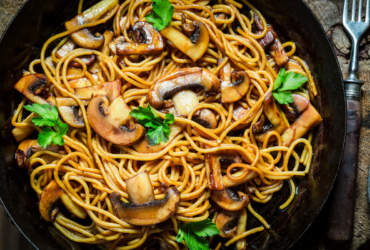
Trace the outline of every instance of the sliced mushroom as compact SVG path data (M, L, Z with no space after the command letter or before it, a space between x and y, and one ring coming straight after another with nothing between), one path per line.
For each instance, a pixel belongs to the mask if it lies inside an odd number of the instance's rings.
M296 70L304 72L304 70L298 61L292 59L288 59L290 60L285 64L286 71Z
M62 58L70 52L74 50L77 46L77 44L71 39L70 39L56 52L56 56L59 58ZM81 59L82 62L87 66L95 62L96 57L93 53L92 55L86 55L78 57L77 58ZM68 65L74 67L78 68L82 68L82 65L79 63L75 61L71 61Z
M282 66L288 62L289 58L286 53L284 48L282 45L280 40L278 36L273 29L271 25L271 32L274 37L274 43L271 45L270 50L270 54L273 58L277 65L281 67Z
M117 50L116 48L118 44L125 43L125 39L124 36L120 36L118 37L113 41L108 44L108 46L111 52L115 55L117 55Z
M114 36L114 33L112 31L108 30L107 30L103 33L104 39L104 44L100 50L102 53L108 56L110 55L109 43L113 40ZM99 60L101 60L103 59L99 57Z
M206 162L206 169L208 184L208 188L212 190L224 190L224 187L223 178L221 174L221 170L222 164L225 165L230 165L234 163L241 163L242 161L241 157L237 152L230 150L221 150L223 151L218 151L215 153L207 153L205 154ZM206 146L207 149L210 146Z
M199 101L196 93L189 89L184 90L180 91L173 95L172 99L175 107L176 108L176 112L178 116L182 116L187 117L187 116L193 108L199 104Z
M66 30L70 30L76 27L81 26L85 24L90 23L97 21L102 17L112 10L120 2L117 0L102 0L90 8L65 23ZM102 46L104 42L104 37L100 34L96 36L92 34L91 30L87 28L82 29L77 31L70 34L71 37L75 43L82 47L90 49L96 49Z
M270 47L274 42L275 38L273 33L272 32L272 26L270 25L267 26L267 31L264 37L260 39L258 39L258 41L262 48L266 49ZM260 32L256 32L259 33L264 30L262 23L258 23L261 22L258 16L255 13L255 18L257 26Z
M147 135L139 141L137 143L133 144L133 147L137 152L145 154L154 153L161 151L163 149L172 142L172 141L177 135L181 133L186 124L181 123L177 122L172 123L174 124L169 125L170 129L169 141L165 142L161 142L160 144L152 146L150 145L148 140Z
M177 70L164 76L155 82L150 88L148 94L148 98L150 105L156 109L163 108L169 102L164 99L171 97L176 93L186 89L202 87L205 91L204 96L207 97L207 96L216 95L218 91L220 86L220 82L214 74L208 70L203 68L186 68Z
M198 123L204 127L210 129L215 129L217 126L217 121L216 117L213 112L208 109L203 109L201 110L200 110L199 114L195 114L192 119L194 121Z
M256 135L255 134L255 138L259 141L264 141L268 131L275 131L281 134L285 131L288 127L282 118L280 113L276 106L272 93L273 92L268 92L264 100L263 105L264 112L267 118L271 123L273 126L266 132L262 134Z
M46 76L42 74L36 73L37 74L33 74L27 75L23 77L15 84L14 88L24 95L25 96L30 100L36 103L43 104L49 103L44 99L38 95L43 95L47 93L48 89Z
M129 114L131 110L124 101L121 96L117 98L109 105L109 100L104 96L96 96L91 100L89 105L87 109L87 117L91 127L102 137L108 141L118 145L129 145L139 140L145 133L145 129L141 125L134 122Z
M233 116L239 120L240 119L241 119L248 113L249 109L244 108L243 106L238 103L234 103ZM235 131L243 129L249 126L249 124L245 123L240 123L240 124L236 126L236 127L231 130L234 131ZM234 121L233 119L231 123L234 123Z
M305 136L308 132L308 131L313 129L319 125L323 121L320 115L314 107L310 103L307 99L302 96L297 94L293 94L294 105L296 106L300 114L298 118L281 136L283 144L289 146L296 140Z
M64 190L60 188L55 180L52 180L44 189L41 195L39 203L39 210L41 215L44 220L49 222L54 220L59 210L56 203L60 200L65 206L68 210L70 212L77 217L81 219L85 219L87 215L85 210L80 206L70 199L68 195L64 191Z
M180 194L178 190L174 187L170 187L166 189L166 196L164 199L151 201L143 204L125 203L121 201L119 193L113 192L109 195L113 208L118 217L124 221L134 225L143 226L148 226L157 224L166 220L174 214L178 207L180 200Z
M153 189L149 176L148 172L145 169L145 171L138 174L128 179L126 179L127 191L129 198L130 201L135 204L142 204L156 200L155 199Z
M89 100L94 97L99 95L106 96L110 100L108 101L112 102L121 95L121 82L118 80L115 81L107 82L103 84L98 85L94 85L86 87L79 88L75 88L75 94L78 98L86 100Z
M237 177L243 174L245 174L245 172L248 172L245 177L239 180L235 180L231 179L226 175L223 176L223 182L225 187L234 187L247 182L248 181L258 176L257 172L253 171L245 170L241 170L243 171L239 171L233 176Z
M38 144L37 140L26 140L19 144L16 154L16 157L17 163L20 168L25 169L29 167L31 153L36 151L45 150L56 152L58 152L59 147L57 146L49 146L45 149L44 149Z
M265 116L266 115L262 114L259 121L256 123L252 125L252 130L253 134L263 133L267 131L269 128L270 130L270 126L264 126L266 119L265 120Z
M235 102L239 100L246 94L248 90L250 85L250 81L249 77L247 73L243 71L235 71L231 73L231 66L229 62L227 62L224 67L220 70L221 86L221 103L230 103Z
M195 21L191 24L194 28L194 31L190 37L190 39L181 32L173 27L169 26L165 28L161 31L161 34L172 43L175 47L188 56L195 62L203 56L206 51L208 47L209 41L209 34L207 28L205 24L199 21Z
M32 126L23 126L21 127L15 127L12 131L13 136L17 142L23 141L25 139L31 135L35 130L36 129ZM32 113L21 122L27 123L31 123L32 122L32 118L33 118L37 115L34 113Z
M248 202L249 204L249 199L247 195L239 191L237 194L231 189L230 188L226 188L223 190L212 190L211 197L211 198L217 205L226 210L231 211L237 211L242 209L247 206Z
M222 210L217 216L215 222L216 226L219 230L219 235L224 238L232 238L236 236L237 234L237 229L240 216L240 212L238 211L232 211Z
M150 55L152 54L156 54L160 52L164 49L164 44L163 39L159 32L155 30L153 26L147 22L139 21L134 24L133 29L132 27L135 40L135 43L131 43L125 42L116 44L116 50L118 55L139 55L146 54Z
M71 98L56 97L56 105L58 109L60 114L65 122L69 125L76 128L81 128L85 127L85 125L81 111L77 103Z

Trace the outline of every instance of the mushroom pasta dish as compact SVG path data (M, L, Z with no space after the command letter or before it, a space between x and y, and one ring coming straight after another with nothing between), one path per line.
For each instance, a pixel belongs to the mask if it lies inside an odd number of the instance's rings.
M283 42L272 25L268 24L262 14L246 0L237 1L233 0L102 0L88 7L80 0L78 9L72 19L66 21L62 32L45 41L38 59L32 61L14 88L24 96L12 117L13 135L19 144L16 154L17 165L29 174L31 186L37 194L40 214L44 220L51 223L71 241L98 245L102 249L188 249L192 250L227 247L234 244L237 249L247 249L248 236L269 228L269 223L252 207L259 203L268 203L285 184L290 186L290 193L278 209L285 210L294 199L296 191L294 176L304 176L309 172L313 153L311 144L315 127L323 120L314 106L317 92L313 78L306 63L295 54L296 46L294 42ZM247 213L255 217L260 227L247 226Z

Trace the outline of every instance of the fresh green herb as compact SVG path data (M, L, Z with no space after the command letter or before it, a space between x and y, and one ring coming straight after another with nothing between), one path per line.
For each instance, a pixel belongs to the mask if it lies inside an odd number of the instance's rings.
M292 103L293 101L293 97L291 93L291 91L295 90L302 86L302 84L306 82L309 79L301 74L297 74L293 72L288 72L290 73L285 74L285 69L283 68L281 69L280 69L279 73L274 83L273 94L274 98L281 104L285 104Z
M197 222L193 222L186 224L182 224L180 228L176 237L177 242L181 243L185 238L185 241L190 250L209 250L208 241L201 237L211 236L219 234L219 231L215 224L209 219L205 219L207 220Z
M131 111L130 115L138 120L140 124L150 129L148 131L148 141L151 146L156 145L162 142L167 142L169 139L170 131L169 124L173 124L174 120L174 114L166 114L165 120L162 121L161 119L152 108L149 104L147 108L140 107Z
M174 8L168 0L152 0L153 3L152 6L153 13L146 15L146 20L153 25L155 29L159 31L163 29L169 25L172 19Z
M60 121L59 117L59 113L57 107L46 104L41 105L37 103L32 105L28 105L24 106L25 109L31 112L35 113L40 116L32 118L32 122L39 127L45 127L42 129L42 133L39 133L38 138L38 144L45 148L52 143L59 145L64 145L64 141L63 137L68 130L68 125Z

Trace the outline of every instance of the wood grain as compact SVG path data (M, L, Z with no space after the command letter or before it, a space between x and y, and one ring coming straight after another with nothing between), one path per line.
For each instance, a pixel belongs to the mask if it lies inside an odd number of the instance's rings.
M370 50L370 32L367 32L362 39L361 46L359 70L359 79L366 82L362 89L362 96L361 100L362 106L362 119L360 135L360 143L358 165L355 210L354 236L352 241L338 245L326 241L324 236L329 209L325 206L318 218L302 239L297 242L293 250L310 250L314 249L325 250L356 249L370 239L370 208L367 199L367 179L370 162L370 156L369 152L370 144ZM343 0L305 0L318 18L336 47L339 63L345 77L348 67L348 63L351 46L347 36L343 30L340 22L343 8ZM32 248L23 238L18 232L16 228L3 216L3 209L0 205L0 250L27 250ZM0 34L2 34L13 16L25 0L0 0Z

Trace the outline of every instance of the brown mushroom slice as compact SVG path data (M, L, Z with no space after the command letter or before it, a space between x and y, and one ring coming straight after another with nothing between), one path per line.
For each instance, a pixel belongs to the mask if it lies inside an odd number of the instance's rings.
M15 84L14 88L24 95L25 96L30 100L36 103L43 104L49 103L44 99L38 95L43 95L47 93L48 89L46 76L42 74L36 73L37 74L33 74L27 75L23 77Z
M65 122L69 125L76 128L81 128L85 127L85 125L82 114L78 106L71 106L73 107L67 106L57 106L60 114Z
M195 114L192 118L192 120L198 123L204 127L210 129L215 129L217 126L217 121L216 117L212 111L208 109L203 109L201 110L200 110L199 114Z
M295 104L298 110L302 114L298 118L281 136L283 144L289 146L296 140L305 136L308 132L308 131L313 129L319 125L323 121L320 115L314 107L309 103L307 99L302 96L297 94L293 94L294 106ZM305 105L307 108L304 109ZM305 104L307 103L307 106Z
M282 118L280 113L276 106L272 93L273 92L268 92L265 97L263 104L263 107L264 113L269 121L270 121L273 127L268 130L270 131L275 131L281 134L285 131L288 127ZM268 131L264 133L259 135L255 135L255 138L259 141L264 141L265 137L266 136Z
M54 220L56 216L60 209L55 205L59 200L63 203L68 210L70 212L77 217L81 219L85 219L87 215L86 211L82 207L78 205L73 201L69 197L59 186L55 180L53 180L44 188L40 198L39 205L39 210L42 218L46 221L50 222Z
M117 0L102 0L90 8L65 23L66 30L70 30L74 28L85 24L94 22L98 20L105 15L115 7L120 2ZM96 49L102 46L104 42L104 38L102 35L94 36L91 31L91 30L87 28L82 29L77 31L70 34L71 37L75 43L82 47L90 49Z
M110 50L109 46L108 46L111 41L112 41L114 37L114 33L112 31L108 30L106 30L103 34L104 40L104 44L100 50L102 53L108 56L110 55ZM101 60L103 59L99 57L99 60Z
M289 59L289 60L285 65L286 71L297 70L295 71L300 71L304 72L304 70L298 61L297 61L293 59Z
M230 165L234 163L241 163L242 161L241 157L237 152L230 150L221 150L223 151L218 151L215 153L207 153L205 154L206 162L206 169L208 184L208 188L212 190L224 190L224 187L223 178L221 174L221 166L222 164L226 165ZM206 148L210 148L210 146L206 146Z
M277 65L280 67L287 63L289 61L289 57L287 55L283 46L282 45L280 40L278 36L273 29L271 25L271 32L275 39L274 38L274 42L271 46L269 50L270 50L270 54L273 58Z
M17 142L23 141L25 139L31 135L35 130L36 129L32 126L26 126L24 127L15 127L12 131L13 136ZM37 115L34 113L32 113L21 122L27 123L31 123L32 122L32 118L33 118Z
M162 222L168 219L174 214L178 207L180 200L180 194L178 190L174 187L170 187L166 189L166 197L163 199L151 201L143 204L126 203L122 202L120 198L120 194L116 192L112 192L109 196L114 210L118 217L122 220L134 225L143 226L149 226L157 224Z
M190 37L190 39L181 32L173 27L169 26L165 28L161 31L161 34L172 43L175 47L188 56L195 62L201 58L206 51L208 47L209 41L209 34L206 25L199 21L193 21L192 25L194 26L194 31Z
M125 39L124 36L120 36L118 37L113 41L108 44L108 46L111 52L115 55L117 55L117 50L116 48L118 44L125 43Z
M243 106L238 103L234 103L233 116L239 120L240 119L241 119L248 113L249 109L244 108ZM243 129L249 126L249 124L240 123L240 124L236 126L236 127L231 130L234 131L235 131ZM231 124L235 122L236 121L232 120Z
M92 99L87 109L87 117L91 127L102 137L108 141L118 145L130 145L134 143L140 139L144 135L145 129L140 124L134 123L130 115L129 114L131 110L124 101L121 96L115 99L109 106L109 102L106 96L97 96Z
M94 85L86 87L79 88L75 88L75 94L78 98L86 100L90 100L91 98L99 95L106 96L109 100L110 102L114 101L117 97L121 96L121 84L120 80L116 80L116 81L107 82L103 84L98 85Z
M146 170L130 178L125 180L126 181L127 191L129 198L130 201L135 204L143 204L149 202L156 200L155 199L153 188L150 180L148 172Z
M156 109L160 109L164 107L166 103L165 99L169 98L176 93L186 89L202 87L205 91L204 96L207 97L212 95L216 95L218 91L220 86L220 82L217 77L213 73L206 69L197 67L195 68L189 68L179 69L166 75L154 82L154 83L150 88L148 94L148 99L151 106Z
M215 222L216 226L219 230L219 235L224 238L232 238L236 236L237 236L237 229L239 221L240 216L240 212L238 211L232 211L222 210L217 216Z
M25 140L20 143L16 152L16 160L19 167L23 169L27 169L29 166L30 161L29 160L30 157L32 152L40 151L42 150L46 150L54 152L58 152L59 147L54 145L50 145L46 148L45 149L40 146L37 141L38 140Z
M246 94L248 90L250 85L250 81L249 77L247 73L243 71L235 71L231 73L231 66L229 62L227 62L224 67L220 70L221 86L221 103L230 103L235 102L239 100Z
M226 188L223 190L212 190L211 197L211 198L217 205L226 210L231 211L237 211L242 209L248 205L249 201L249 199L247 195L239 191L237 194L231 189L230 188Z
M116 44L116 50L118 55L139 55L146 54L150 55L153 54L157 54L164 49L164 42L162 37L159 32L155 30L153 26L147 22L140 21L135 23L132 29L136 43L131 43L125 42Z
M161 142L161 143L157 145L151 146L148 141L147 135L139 141L137 143L133 144L133 148L138 152L144 154L155 153L160 151L170 144L175 137L181 133L181 132L184 128L186 124L181 123L177 122L172 123L174 124L169 125L170 129L169 141L165 142Z
M58 58L62 58L70 52L77 48L77 44L71 39L70 39L55 53ZM81 60L84 64L88 66L94 62L96 58L97 57L93 54L91 55L86 55L78 57L77 58L81 59ZM68 65L74 67L78 68L82 68L82 65L79 63L75 61L71 61Z

